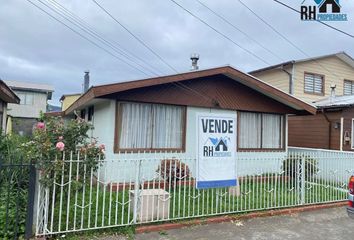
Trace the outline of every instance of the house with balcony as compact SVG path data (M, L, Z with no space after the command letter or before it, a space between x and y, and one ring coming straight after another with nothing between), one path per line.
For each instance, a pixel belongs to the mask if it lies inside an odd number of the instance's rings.
M26 82L14 81L4 81L16 94L20 100L20 104L16 104L8 103L8 113L12 118L12 131L17 134L24 135L31 135L32 133L33 126L37 121L41 112L45 113L47 110L47 101L51 100L54 87L50 85Z

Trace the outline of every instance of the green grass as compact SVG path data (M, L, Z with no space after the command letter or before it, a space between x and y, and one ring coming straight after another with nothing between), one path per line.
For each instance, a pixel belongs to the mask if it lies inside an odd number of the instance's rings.
M170 195L169 220L190 217L199 217L218 214L229 213L238 213L256 210L260 210L295 206L300 204L301 198L299 192L299 186L293 185L291 181L276 181L273 179L261 182L254 178L249 178L240 182L240 190L242 194L236 197L225 194L229 190L225 188L221 189L196 190L193 186L177 186L168 190ZM72 190L69 197L67 192L63 190L62 197L62 207L60 210L60 188L57 188L54 205L50 206L50 214L53 206L54 212L53 219L49 213L49 222L48 229L54 232L77 229L98 228L109 226L127 225L131 223L133 216L131 209L133 208L133 202L129 202L129 191L110 192L109 189L103 190L103 186L93 186L91 192L89 184L85 190L81 189L77 191ZM309 204L342 200L346 198L346 192L330 187L316 185L306 184L305 191L305 204ZM154 220L164 220L162 216L158 219L154 217ZM149 206L152 206L152 201L150 201ZM61 218L59 225L59 215ZM127 203L122 205L118 203ZM67 204L69 199L70 205Z

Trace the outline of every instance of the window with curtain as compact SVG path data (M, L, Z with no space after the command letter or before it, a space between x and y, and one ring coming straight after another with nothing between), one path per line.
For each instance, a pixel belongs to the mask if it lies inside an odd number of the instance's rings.
M184 131L185 107L169 105L137 103L131 103L121 102L119 105L119 127L118 132L119 144L118 142L119 149L183 149Z
M304 89L305 93L316 94L323 95L324 93L324 76L322 75L309 73L305 73L304 78Z
M344 80L344 95L353 95L354 93L354 81L348 80Z
M239 143L238 142L239 149L282 149L284 146L284 116L282 115L261 113L239 112L238 114L239 130L238 135L239 135L238 139Z

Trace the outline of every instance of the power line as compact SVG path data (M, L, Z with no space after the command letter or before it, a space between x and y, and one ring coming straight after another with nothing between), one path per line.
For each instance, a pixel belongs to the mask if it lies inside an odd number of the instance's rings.
M285 36L276 29L255 12L244 3L240 0L237 1L244 6L246 8L255 16L266 25L270 28L281 37L287 42L295 48L302 53L306 55L306 53L298 47L291 41Z
M211 12L222 20L236 30L241 33L245 36L250 39L263 49L265 50L278 59L282 61L284 61L284 59L283 59L271 50L259 42L251 36L245 32L243 31L224 17L224 16L210 8L209 6L199 0L196 0L197 2L206 8Z
M189 10L184 7L180 4L178 3L174 0L169 0L179 7L188 13L195 18L208 27L223 37L235 45L251 55L261 61L267 65L270 65L270 63L265 60L249 50L243 47L236 42L232 39L212 26L202 19L193 13ZM94 1L96 0L92 0Z
M313 19L316 21L332 29L348 36L352 38L354 38L354 35L353 35L342 30L335 27L324 22L317 19ZM275 2L281 5L298 13L302 13L300 11L282 2L277 0L272 0Z
M96 1L92 0L95 4L109 16L118 24L124 29L135 39L141 44L158 58L166 65L172 70L177 73L179 72L165 60L154 50L135 34L127 27L119 21L106 9ZM182 89L191 91L205 99L211 100L213 101L215 100L198 91L191 88L180 82L173 82L172 84Z
M147 73L125 61L125 60L117 56L95 42L79 32L62 21L41 7L34 3L30 0L27 0L28 2L49 16L53 19L60 23L81 37L89 42L107 53L113 57L119 60L133 68L141 72L146 75L150 75Z
M123 51L117 48L112 44L101 36L85 26L69 15L64 11L60 9L52 4L47 0L48 4L42 1L43 0L37 0L49 9L65 19L66 20L80 29L84 32L97 40L107 46L115 52L122 56L127 58L130 61L142 68L145 69L154 75L159 75L154 72L141 65L141 64L132 59L128 56L122 52Z
M276 29L269 23L260 16L250 8L244 3L240 0L237 1L244 6L246 8L255 16L266 25L281 37L287 42L295 48L300 52L307 57L311 59L311 57L304 51L300 48L294 43ZM315 59L312 59L312 60L325 70L330 74L335 77L340 78L338 75L328 69Z
M158 70L153 66L149 63L143 59L127 49L126 49L120 44L116 41L111 39L109 40L104 39L106 38L101 37L99 33L96 31L94 29L91 25L74 13L55 0L47 0L47 2L51 2L53 6L65 12L64 14L69 17L89 31L96 36L104 41L108 44L116 49L122 54L130 60L133 61L134 58L138 60L148 66L153 70L155 75L160 75L155 72L155 71L160 72L160 70Z
M135 34L131 31L123 24L109 12L101 5L95 0L92 0L95 4L109 16L118 24L125 30L135 39L139 42L153 54L158 58L166 65L175 72L179 72L177 70L166 61L155 51L142 40Z

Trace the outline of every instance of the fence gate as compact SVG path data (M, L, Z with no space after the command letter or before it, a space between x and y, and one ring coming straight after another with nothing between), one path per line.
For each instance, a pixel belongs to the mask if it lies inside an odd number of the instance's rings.
M34 164L18 163L5 163L0 159L0 239L15 239L24 238L29 239L32 235L33 211L35 191L36 172Z

